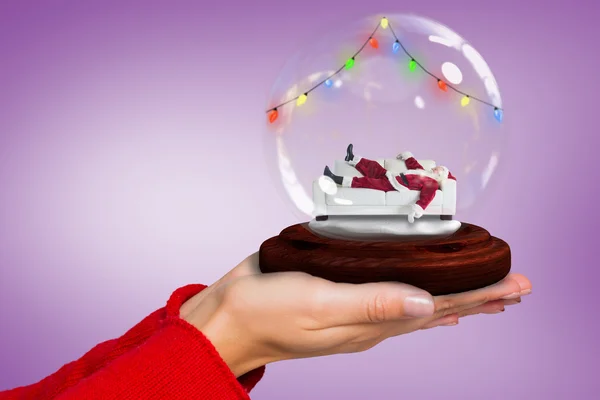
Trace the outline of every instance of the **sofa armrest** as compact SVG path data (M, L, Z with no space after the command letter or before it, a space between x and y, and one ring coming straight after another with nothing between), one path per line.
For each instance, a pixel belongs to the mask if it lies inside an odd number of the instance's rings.
M456 180L450 179L444 179L440 185L440 189L443 193L442 215L455 215L456 211L457 188L457 184Z
M327 215L326 193L322 189L318 178L317 180L313 181L313 200L314 208L313 215L316 216Z

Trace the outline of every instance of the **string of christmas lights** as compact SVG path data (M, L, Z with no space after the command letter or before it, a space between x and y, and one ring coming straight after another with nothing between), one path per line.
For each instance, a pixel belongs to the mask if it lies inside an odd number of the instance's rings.
M267 110L268 118L270 123L274 123L277 119L279 115L279 109L288 104L295 101L297 106L302 106L307 100L310 93L322 85L329 87L333 85L332 78L344 70L350 70L354 65L357 57L369 43L372 48L379 49L379 43L375 35L380 28L385 29L389 28L395 40L392 46L392 52L397 53L401 48L410 60L408 67L410 71L415 71L418 67L424 72L436 80L439 89L445 92L449 89L462 95L461 102L461 106L466 107L473 100L492 107L494 111L494 117L498 122L502 122L503 118L503 109L483 100L468 94L448 84L442 79L433 74L428 70L410 54L399 40L387 18L383 17L380 22L368 38L354 55L347 60L345 64L326 78L304 93Z

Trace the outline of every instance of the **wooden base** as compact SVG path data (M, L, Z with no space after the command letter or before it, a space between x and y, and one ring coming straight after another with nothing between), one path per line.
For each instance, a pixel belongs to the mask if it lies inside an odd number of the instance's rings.
M410 284L423 289L434 295L439 295L462 292L477 289L496 283L505 277L510 271L511 259L510 249L507 243L491 235L483 228L463 222L461 228L455 233L445 238L398 241L359 241L330 239L318 236L309 229L307 224L296 224L285 229L277 236L269 239L260 246L259 261L262 272L266 273L290 271L300 271L335 282L356 283L395 281Z

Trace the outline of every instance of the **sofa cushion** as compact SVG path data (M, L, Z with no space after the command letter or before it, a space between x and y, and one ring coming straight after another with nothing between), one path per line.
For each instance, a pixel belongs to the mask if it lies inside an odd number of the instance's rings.
M355 167L351 165L347 162L343 160L336 160L334 166L333 173L340 176L361 177L362 175ZM380 160L375 160L382 166L384 166L384 160L382 159Z
M420 191L410 190L403 191L394 191L386 193L386 205L391 206L401 206L415 203L419 199ZM443 202L443 193L441 190L437 190L435 196L430 205L441 205Z
M339 187L337 191L338 192L333 195L326 194L326 201L327 205L336 206L385 206L385 192L377 190L360 188L351 188Z
M398 173L403 172L407 170L406 166L405 161L397 159L385 159L383 164L386 169L393 172ZM435 161L431 160L417 160L423 168L429 170L435 167L436 165Z

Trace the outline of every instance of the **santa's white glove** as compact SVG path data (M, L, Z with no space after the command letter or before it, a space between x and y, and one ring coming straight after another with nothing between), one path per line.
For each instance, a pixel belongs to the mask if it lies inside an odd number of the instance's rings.
M414 219L416 218L420 218L423 214L424 212L423 208L416 204L411 205L411 209L408 214L408 220L410 224L414 223Z
M413 157L413 154L411 152L408 151L398 154L397 159L404 160L406 160Z

